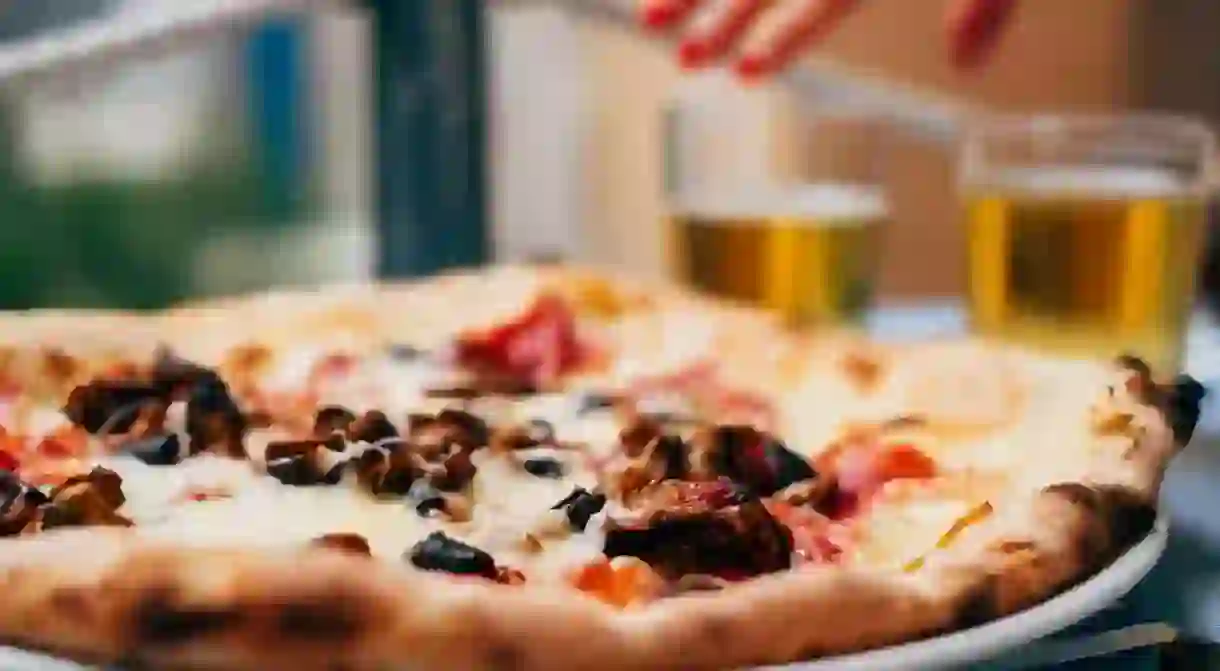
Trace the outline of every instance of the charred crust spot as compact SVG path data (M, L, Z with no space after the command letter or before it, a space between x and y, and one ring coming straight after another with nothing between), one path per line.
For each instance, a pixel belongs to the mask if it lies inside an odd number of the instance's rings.
M1173 432L1176 442L1180 445L1185 445L1190 441L1198 422L1203 400L1207 393L1206 387L1188 375L1180 375L1172 383L1162 387L1162 411Z
M1098 488L1098 492L1108 505L1109 513L1110 535L1116 548L1121 549L1133 545L1149 533L1155 525L1157 514L1155 506L1150 503L1138 492L1129 488L1120 486L1104 486Z
M527 668L527 659L525 654L518 643L510 639L504 639L492 642L488 645L484 658L487 669L498 671L516 671Z
M279 633L289 640L313 641L324 640L330 643L338 643L355 639L367 625L368 620L359 604L345 593L337 592L333 594L286 602L280 605L276 618L276 626Z
M91 603L84 590L74 586L61 586L52 590L49 597L50 607L57 617L74 618L81 618L89 612Z
M999 577L995 575L988 575L966 594L959 606L953 625L953 629L963 629L977 626L995 619L1002 614L999 605Z
M242 620L243 614L237 606L217 607L194 606L181 603L178 592L172 587L163 586L150 589L142 594L134 606L132 618L133 646L168 646L179 645L235 627Z
M697 621L696 638L696 645L703 649L715 649L720 648L735 640L740 627L734 623L734 619L731 615L710 610L705 612L703 617ZM696 594L691 598L699 598Z
M330 533L315 538L311 543L314 547L327 548L361 556L372 556L370 544L365 537L355 533Z

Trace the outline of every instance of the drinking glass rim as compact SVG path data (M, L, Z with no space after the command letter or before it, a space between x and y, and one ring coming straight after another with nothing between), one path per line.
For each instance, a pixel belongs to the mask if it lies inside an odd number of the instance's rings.
M972 181L988 142L1023 136L1032 138L1043 134L1111 128L1118 130L1142 130L1194 142L1198 151L1199 174L1190 182L1195 185L1191 190L1214 191L1220 181L1220 158L1217 154L1217 135L1205 120L1197 116L1151 111L1121 112L1099 112L1048 111L1029 113L996 113L973 117L965 126L957 160L957 185L959 190Z
M1194 136L1208 156L1215 154L1217 141L1216 134L1206 120L1198 116L1157 111L1108 112L1048 111L1028 113L996 113L976 115L965 123L964 133L965 145L984 138L1002 138L1014 135L1080 129L1100 128L1108 126L1118 128L1134 128L1165 132L1188 138Z

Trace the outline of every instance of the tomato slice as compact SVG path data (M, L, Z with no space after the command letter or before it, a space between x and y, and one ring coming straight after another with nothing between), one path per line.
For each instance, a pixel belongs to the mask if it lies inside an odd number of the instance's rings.
M469 334L458 339L455 353L458 364L471 369L491 372L545 386L584 365L591 355L590 349L579 341L575 314L561 297L550 295L539 296L527 311L517 319L478 334Z
M648 565L641 561L632 559L614 564L603 558L582 566L570 578L571 584L578 589L591 595L608 604L623 607L647 599L654 594L659 581L658 577Z
M932 459L912 445L907 443L902 443L889 446L882 450L879 459L878 470L883 483L899 479L925 479L934 477L937 473L937 468L935 463Z

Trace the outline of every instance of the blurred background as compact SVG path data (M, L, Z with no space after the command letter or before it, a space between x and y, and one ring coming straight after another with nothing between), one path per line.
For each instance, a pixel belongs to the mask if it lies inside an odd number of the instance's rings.
M669 50L634 32L547 4L421 0L414 2L363 2L306 14L277 15L200 39L177 41L153 55L115 66L35 78L5 89L0 110L0 309L53 305L155 307L188 297L282 285L422 274L448 265L547 256L619 265L653 276L666 272L665 109L685 80ZM1220 51L1212 48L1220 5L1182 0L1082 0L1026 3L996 62L982 77L951 72L938 47L941 0L874 1L829 41L817 56L968 101L1011 110L1148 108L1220 117ZM964 241L954 186L952 146L897 133L883 150L892 221L884 240L877 293L884 302L958 293L965 281ZM194 5L234 5L214 0L0 0L0 60L37 38L97 21L119 25ZM753 122L784 124L784 90L758 92L737 112Z

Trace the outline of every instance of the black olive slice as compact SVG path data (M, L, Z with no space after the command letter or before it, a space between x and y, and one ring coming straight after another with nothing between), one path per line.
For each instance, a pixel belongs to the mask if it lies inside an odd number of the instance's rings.
M559 502L552 506L552 510L564 510L566 518L574 530L584 531L592 517L601 511L608 500L605 495L591 493L583 488L577 486L572 492Z
M134 440L124 443L121 449L146 464L152 466L167 466L175 464L180 461L182 454L180 439L176 433L151 436Z
M563 477L566 473L566 466L560 461L551 457L528 458L522 462L522 468L528 473L537 477L557 479Z
M485 551L452 538L439 531L430 534L410 549L408 556L409 562L421 570L438 571L459 575L475 575L494 579L498 573L492 556Z

